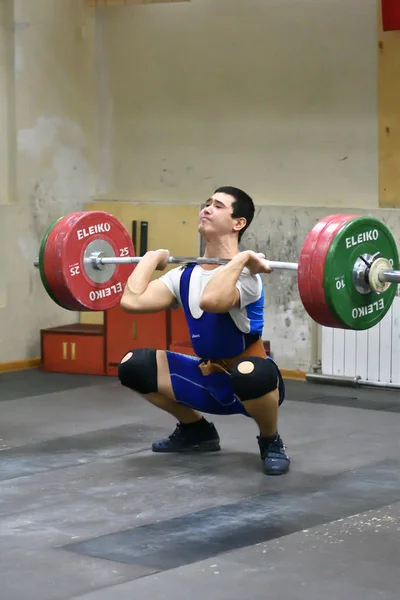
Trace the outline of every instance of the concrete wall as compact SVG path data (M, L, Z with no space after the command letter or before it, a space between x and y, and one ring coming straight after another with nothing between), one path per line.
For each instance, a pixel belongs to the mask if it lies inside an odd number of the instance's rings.
M267 230L275 242L266 248L271 258L297 260L302 238L321 213L364 208L375 210L378 206L377 82L377 17L376 0L193 0L189 2L87 9L83 0L0 0L12 7L11 36L9 99L15 86L15 102L7 101L7 121L16 126L7 149L10 169L15 164L15 176L8 186L10 198L0 197L0 221L0 250L10 256L6 265L1 264L0 305L0 362L39 356L39 328L75 321L77 316L58 308L46 295L32 263L47 225L60 215L81 208L90 198L143 202L200 203L219 184L243 186L253 196L260 210L246 240L249 247L265 247ZM314 357L311 324L299 304L294 282L278 275L279 286L266 279L266 338L271 339L275 356L285 368L307 368ZM293 214L301 224L293 244Z
M12 123L12 135L7 146L8 164L14 167L13 178L3 190L0 207L0 251L5 260L1 260L0 329L0 362L36 357L40 355L39 328L77 321L77 315L63 310L48 298L41 284L39 274L32 266L44 233L51 222L63 214L79 209L93 195L95 179L92 154L94 129L93 95L94 91L92 54L94 25L93 14L85 8L84 0L1 0L3 11L3 28L8 34L8 57L2 71L4 83L7 74L8 89L0 87L3 109L3 122Z

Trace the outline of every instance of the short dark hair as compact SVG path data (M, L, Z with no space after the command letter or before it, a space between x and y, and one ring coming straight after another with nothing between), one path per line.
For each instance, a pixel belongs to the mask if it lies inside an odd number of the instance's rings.
M234 199L232 206L232 218L238 218L242 217L246 218L246 226L240 230L238 236L238 241L240 242L242 236L253 220L255 209L254 203L251 197L245 192L238 188L230 186L223 186L216 189L214 193L223 193L231 195Z

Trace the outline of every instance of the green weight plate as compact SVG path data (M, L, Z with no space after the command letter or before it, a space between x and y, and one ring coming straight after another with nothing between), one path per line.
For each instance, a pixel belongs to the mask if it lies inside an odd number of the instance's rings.
M364 294L357 289L353 276L355 263L361 255L373 255L380 252L383 257L391 261L395 270L399 269L399 258L396 243L389 229L379 220L370 216L364 216L353 219L344 225L337 233L331 243L325 259L324 270L324 287L326 299L332 311L345 328L357 330L364 330L372 327L381 321L390 308L397 291L397 284L391 285L384 293L378 294L366 289Z
M55 221L51 224L45 233L40 246L39 255L39 269L42 282L45 289L48 294L53 301L57 304L63 308L64 307L57 299L53 293L49 284L46 277L44 263L44 254L47 241L50 234L52 230L60 220L62 216Z

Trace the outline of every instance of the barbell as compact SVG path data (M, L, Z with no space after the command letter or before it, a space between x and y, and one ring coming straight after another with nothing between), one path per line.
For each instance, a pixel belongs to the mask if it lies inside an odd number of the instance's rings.
M286 270L297 274L299 295L306 311L312 319L321 325L338 328L359 330L368 329L381 321L392 305L398 287L391 284L400 282L399 257L396 243L389 229L379 220L371 216L332 214L320 219L308 234L301 248L298 263L267 261L273 270ZM70 311L105 311L119 304L125 284L132 271L132 264L138 263L142 257L135 256L135 249L128 231L113 215L103 211L76 212L60 218L50 225L41 242L38 258L33 263L39 268L42 282L49 296L60 306ZM168 264L226 264L231 259L178 257L170 256Z

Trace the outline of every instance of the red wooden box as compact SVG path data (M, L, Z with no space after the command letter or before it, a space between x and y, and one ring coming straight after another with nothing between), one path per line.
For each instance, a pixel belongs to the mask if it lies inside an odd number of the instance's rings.
M127 352L136 348L145 348L168 349L167 311L161 311L156 313L146 314L137 314L127 313L118 304L117 306L105 312L105 331L106 347L105 351L106 355L106 374L116 376L119 362Z
M170 309L170 343L173 344L177 342L190 342L190 335L184 312L182 308L176 309Z
M81 323L56 327L41 330L41 368L46 371L69 373L105 375L105 356L104 329L103 325L79 324Z

